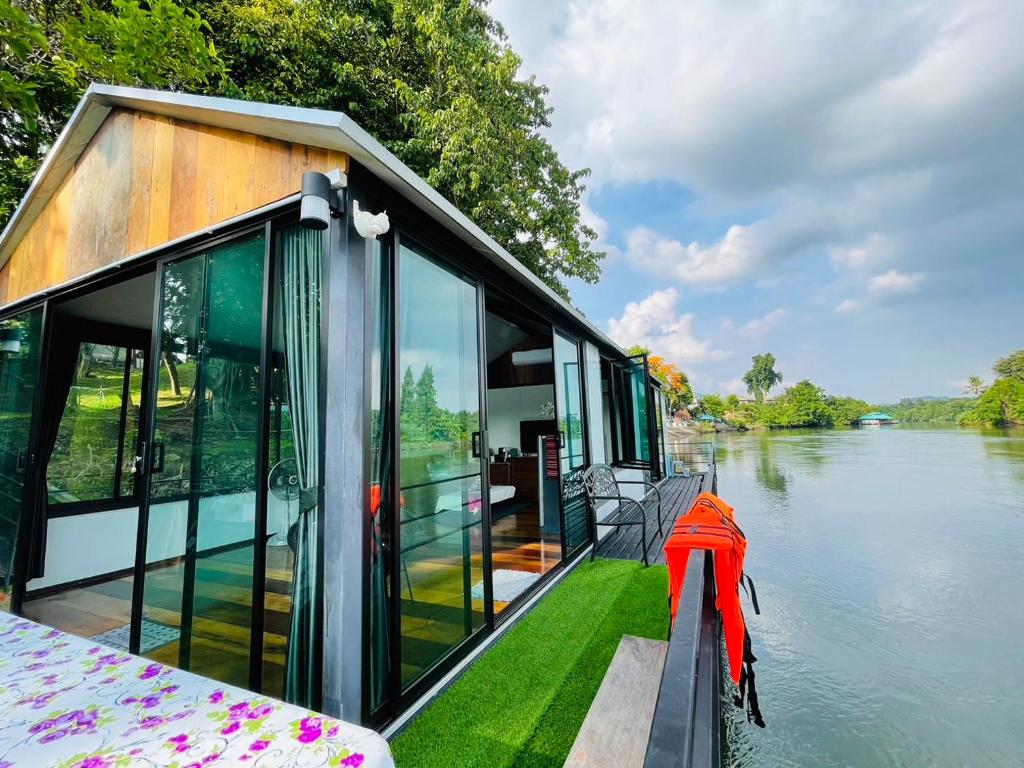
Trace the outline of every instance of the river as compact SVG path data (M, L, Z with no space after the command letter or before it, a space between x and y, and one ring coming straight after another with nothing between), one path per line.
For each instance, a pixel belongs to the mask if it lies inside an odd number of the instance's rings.
M762 615L745 608L758 664L754 667L767 730L755 729L730 703L726 720L729 766L753 767L1024 766L1024 430L978 431L901 427L721 434L716 438L720 493L733 507L749 541L746 569L756 583Z

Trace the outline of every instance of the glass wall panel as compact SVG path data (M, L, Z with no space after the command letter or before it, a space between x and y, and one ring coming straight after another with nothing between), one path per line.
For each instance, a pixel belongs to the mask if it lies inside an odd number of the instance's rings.
M82 342L78 346L72 382L46 472L49 505L70 504L135 496L132 462L136 448L142 384L142 369L135 365L135 351L129 347Z
M482 548L481 458L473 453L474 434L480 431L478 319L476 286L403 243L399 256L399 410L401 491L399 495L400 555L404 589L401 598L402 686L411 684L484 623Z
M0 611L9 611L15 570L16 554L26 479L27 460L41 349L42 308L37 308L0 322Z
M580 347L576 342L556 333L554 351L556 401L561 439L559 457L562 491L562 506L565 553L567 557L589 540L589 531L580 475L586 466L586 439L582 397Z
M561 440L560 457L563 474L577 468L583 467L585 463L585 433L582 402L580 352L578 344L559 334L555 335L556 393Z
M389 635L390 574L388 553L392 547L391 519L387 512L392 509L392 491L389 481L391 475L394 433L392 400L389 395L392 368L391 359L392 350L390 284L390 259L379 239L372 242L370 314L371 332L370 433L370 477L368 517L371 529L369 578L370 582L370 651L369 658L370 676L369 706L371 712L380 707L386 699L390 678L389 662L391 650L391 639Z
M248 685L254 540L257 528L256 491L257 437L261 413L259 390L264 268L264 237L260 235L223 245L205 253L165 266L162 277L162 306L159 347L160 357L154 425L153 470L147 540L141 654L240 686Z
M628 365L629 387L629 393L632 403L632 420L631 429L634 441L635 456L638 461L647 462L651 461L651 450L648 417L648 391L647 372L643 357L630 358Z

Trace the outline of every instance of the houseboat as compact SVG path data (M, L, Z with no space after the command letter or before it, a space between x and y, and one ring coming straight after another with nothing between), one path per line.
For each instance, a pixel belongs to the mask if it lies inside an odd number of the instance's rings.
M886 426L898 423L892 416L882 412L871 412L859 418L857 423L861 426Z
M631 357L343 113L95 84L87 91L0 238L0 608L144 657L371 726L393 722L490 641L585 553L596 535L571 476L594 462L657 478L665 472L664 400L644 357Z

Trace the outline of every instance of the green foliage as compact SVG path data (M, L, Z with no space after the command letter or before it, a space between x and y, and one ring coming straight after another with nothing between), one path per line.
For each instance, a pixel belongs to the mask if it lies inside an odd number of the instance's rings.
M79 16L70 15L57 23L64 54L54 59L55 68L64 80L84 89L91 80L174 90L199 89L211 83L217 83L226 73L212 41L206 39L213 29L194 11L185 9L172 0L149 0L143 5L137 0L112 0L111 10L104 10L86 2L81 3Z
M847 426L855 424L859 418L873 410L867 402L856 398L832 396L826 396L825 402L832 415L832 420L835 426Z
M48 146L52 145L90 81L149 87L211 91L220 90L225 71L213 45L210 29L196 12L170 0L153 0L144 3L137 0L14 0L0 0L0 150L0 223L7 219L34 175Z
M714 394L705 394L700 397L700 402L701 410L705 413L720 419L724 418L726 411L726 402L720 395Z
M730 394L726 399L726 406L729 412L735 412L739 410L741 406L741 404L738 396L734 394Z
M782 374L775 370L776 359L772 353L766 353L752 356L752 368L742 377L749 393L754 397L757 403L761 403L766 393L773 387L782 382Z
M1000 358L993 364L993 370L998 377L1005 378L1011 378L1024 383L1024 349L1013 352L1002 358Z
M564 277L596 282L603 253L592 248L597 234L580 220L580 200L588 170L568 170L543 135L550 115L544 86L518 76L521 60L505 42L504 32L478 0L200 0L24 1L24 11L0 0L0 22L8 46L0 94L6 140L0 167L0 218L10 214L40 159L91 80L195 92L276 103L345 111L561 295L567 297Z
M22 9L14 5L8 0L0 0L0 111L19 114L27 123L27 128L34 128L38 106L35 96L36 84L31 78L30 72L34 69L33 60L47 51L47 41L41 27Z
M969 398L918 398L916 399L904 399L895 404L884 404L873 406L871 410L879 410L889 414L898 421L904 423L936 423L955 424L959 422L961 418L974 404L976 400Z
M961 423L997 426L1016 424L1024 424L1024 381L1008 377L997 380L978 400L974 407L961 417Z

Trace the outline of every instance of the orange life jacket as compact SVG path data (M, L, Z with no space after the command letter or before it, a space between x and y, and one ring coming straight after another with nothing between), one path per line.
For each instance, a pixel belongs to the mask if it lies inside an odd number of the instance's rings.
M752 665L756 659L752 654L738 591L745 577L743 566L747 543L743 532L735 522L733 508L715 495L706 492L698 495L687 514L677 519L672 534L665 543L664 550L669 570L669 583L671 619L674 624L682 591L689 554L693 548L713 552L716 592L716 606L722 618L730 675L740 691L736 704L742 707L746 696L749 720L764 728L764 724L758 705ZM752 582L746 577L755 610L759 611Z

